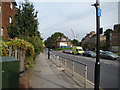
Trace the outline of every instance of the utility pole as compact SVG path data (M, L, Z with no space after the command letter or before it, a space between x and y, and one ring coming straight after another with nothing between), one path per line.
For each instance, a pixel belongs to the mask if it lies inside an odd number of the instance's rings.
M48 59L50 59L50 48L48 48Z
M100 50L99 52L100 48L100 19L101 13L100 4L99 0L96 0L96 3L91 6L95 6L96 10L96 27L97 37L96 50L96 60L95 67L94 76L95 74L94 78L94 82L95 86L94 84L94 90L99 90L100 82Z

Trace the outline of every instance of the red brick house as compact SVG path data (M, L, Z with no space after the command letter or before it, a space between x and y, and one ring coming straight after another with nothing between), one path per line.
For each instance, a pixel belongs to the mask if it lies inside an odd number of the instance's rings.
M1 0L0 1L0 36L1 36L6 40L10 39L9 38L7 27L11 24L9 23L12 23L12 20L14 16L17 12L17 7L16 9L17 3L16 4L15 0L9 0L9 2L4 2Z

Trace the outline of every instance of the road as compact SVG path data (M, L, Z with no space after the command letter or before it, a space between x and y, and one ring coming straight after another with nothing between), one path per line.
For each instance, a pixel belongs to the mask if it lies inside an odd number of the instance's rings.
M100 59L101 63L100 78L100 87L103 88L118 88L118 78L119 80L118 75L118 60L111 60L101 59L101 61ZM95 61L96 59L94 58L81 56L79 55L66 54L61 52L55 51L53 52L60 56L67 58L73 59L81 62L87 64L88 68L88 80L89 80L94 83L94 71Z

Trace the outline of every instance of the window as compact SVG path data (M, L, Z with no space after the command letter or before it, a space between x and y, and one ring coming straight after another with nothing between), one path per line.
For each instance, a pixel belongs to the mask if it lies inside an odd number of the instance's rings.
M10 15L9 20L10 25L12 22L12 17Z
M3 36L3 28L0 28L0 35Z
M110 36L112 36L112 33L110 33Z
M83 49L76 49L76 51L83 51Z
M10 8L13 9L13 5L14 4L10 3Z

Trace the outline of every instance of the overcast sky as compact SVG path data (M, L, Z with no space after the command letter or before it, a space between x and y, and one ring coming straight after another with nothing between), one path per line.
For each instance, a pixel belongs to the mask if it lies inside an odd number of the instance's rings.
M34 5L36 10L38 11L39 29L39 30L41 34L44 39L44 40L53 34L53 33L57 32L61 32L65 34L65 35L71 39L73 39L74 38L72 33L71 30L72 28L75 34L79 34L78 36L78 40L81 40L85 35L91 31L95 31L96 25L95 13L95 9L91 4L95 3L93 2L33 2ZM112 29L113 29L114 24L117 24L118 22L118 3L116 2L101 2L102 15L101 18L101 27L105 28L104 29L104 31L109 28Z

